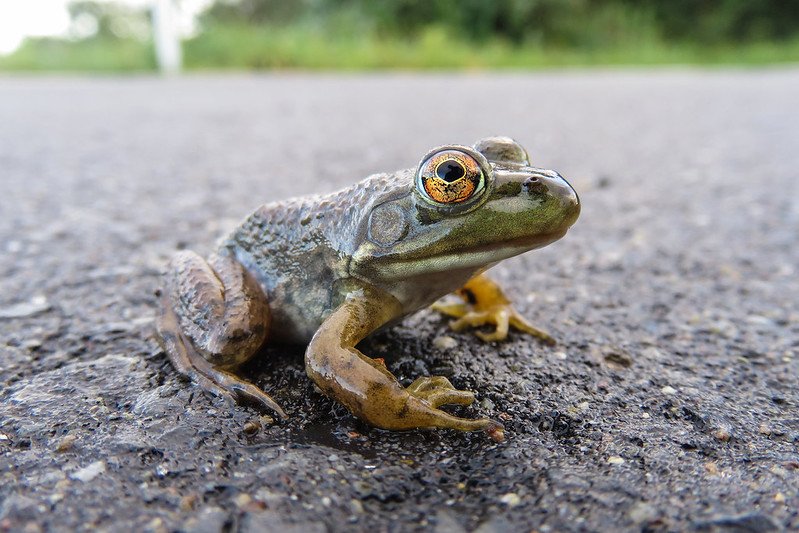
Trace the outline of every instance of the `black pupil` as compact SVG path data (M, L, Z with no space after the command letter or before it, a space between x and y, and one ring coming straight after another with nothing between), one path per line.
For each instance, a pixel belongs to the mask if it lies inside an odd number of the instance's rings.
M449 160L442 163L437 167L436 172L437 176L443 180L451 183L463 177L465 173L465 168L458 162L453 160Z

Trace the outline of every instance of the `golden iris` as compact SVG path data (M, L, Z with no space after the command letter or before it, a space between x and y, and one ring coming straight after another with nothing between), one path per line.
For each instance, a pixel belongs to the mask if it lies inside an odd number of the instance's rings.
M424 162L420 171L420 181L426 195L435 202L444 204L461 203L472 197L481 185L482 177L482 172L477 161L466 153L455 150L445 150L434 155Z

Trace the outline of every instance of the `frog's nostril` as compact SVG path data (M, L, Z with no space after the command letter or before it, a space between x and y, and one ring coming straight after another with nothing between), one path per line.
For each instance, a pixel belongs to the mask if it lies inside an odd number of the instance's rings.
M530 176L524 180L523 184L524 188L528 190L529 193L534 194L540 194L545 193L547 189L545 184L542 181L540 177L536 176Z

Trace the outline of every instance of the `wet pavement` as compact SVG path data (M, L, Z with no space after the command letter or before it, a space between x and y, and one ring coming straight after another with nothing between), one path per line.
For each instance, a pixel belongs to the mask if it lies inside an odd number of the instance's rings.
M0 530L268 531L778 531L799 529L799 90L799 70L702 71L487 74L276 75L184 78L0 78ZM477 391L476 404L453 412L503 419L507 440L497 445L482 434L423 431L399 434L369 428L316 391L303 372L302 347L272 346L243 370L290 413L283 424L249 407L232 408L177 377L152 336L159 272L172 251L186 246L204 254L233 225L261 202L336 189L374 172L413 166L430 147L498 134L513 136L527 146L536 165L559 170L582 195L582 217L563 241L497 265L492 271L527 317L559 339L553 348L514 333L505 344L483 344L472 335L448 332L446 321L426 310L363 343L365 353L383 359L404 384L424 374L446 375L458 387Z

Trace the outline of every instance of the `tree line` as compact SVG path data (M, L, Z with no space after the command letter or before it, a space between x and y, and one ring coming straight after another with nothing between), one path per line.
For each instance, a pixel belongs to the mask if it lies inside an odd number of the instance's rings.
M577 47L623 40L642 32L655 33L657 38L669 42L688 42L701 44L738 43L785 40L799 35L799 0L291 0L217 0L202 15L204 25L232 24L243 25L333 24L350 31L372 32L392 37L413 36L432 26L445 29L454 37L476 41L498 38L514 44L530 43L568 47Z

